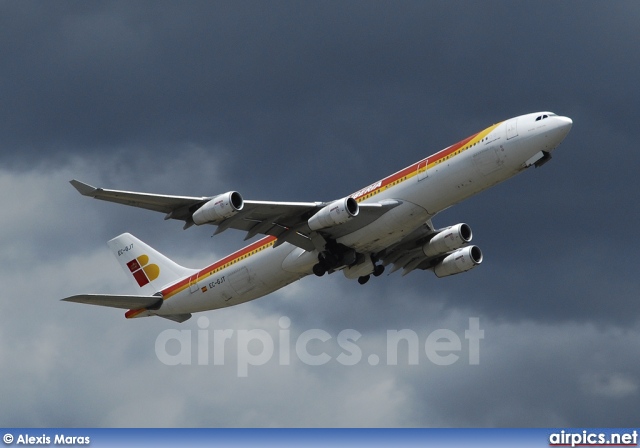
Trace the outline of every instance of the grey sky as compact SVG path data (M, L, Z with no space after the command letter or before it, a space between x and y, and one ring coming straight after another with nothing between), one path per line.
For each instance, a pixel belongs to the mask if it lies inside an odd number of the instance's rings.
M0 329L0 385L2 426L630 426L640 405L640 331L636 275L638 180L640 50L637 46L640 5L636 2L198 2L56 2L2 1L0 7L0 206L1 305ZM230 231L211 239L212 227L183 230L178 222L164 222L161 215L82 198L67 182L74 178L105 187L173 194L209 195L234 189L253 200L328 200L341 197L505 118L540 109L572 117L575 126L549 165L527 172L437 216L435 225L469 222L486 259L480 268L463 275L438 280L430 272L383 276L363 287L338 275L307 279L257 301L205 314L213 329L263 329L277 336L280 316L290 317L292 338L311 328L326 330L334 341L315 348L335 353L338 332L352 328L362 333L363 361L355 366L269 363L249 370L249 378L237 378L232 350L224 366L165 366L154 353L156 337L165 329L198 331L197 318L180 325L161 319L125 320L120 311L58 302L60 298L84 292L132 292L104 242L127 230L180 263L196 268L241 247L243 235ZM384 353L386 330L412 329L424 340L434 329L447 328L462 336L470 317L478 317L485 332L479 365L433 366L422 353L419 365L369 366L368 353Z

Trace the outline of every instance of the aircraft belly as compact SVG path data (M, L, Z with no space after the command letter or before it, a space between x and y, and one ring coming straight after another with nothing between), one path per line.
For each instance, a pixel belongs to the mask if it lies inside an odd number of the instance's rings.
M297 248L289 243L285 243L275 248L271 248L260 254L260 258L249 263L247 267L250 278L247 282L238 282L236 279L235 286L236 294L229 300L226 306L242 303L256 299L279 289L301 278L307 274L294 273L288 272L282 269L283 262L290 253Z
M360 252L366 253L379 251L395 243L427 221L431 216L424 208L408 201L402 201L404 202L383 215L378 219L370 224L356 231L342 237L336 241Z
M282 269L282 262L296 247L285 243L275 248L269 248L222 270L213 275L198 279L197 288L193 288L194 292L187 288L177 295L166 300L156 314L174 314L191 313L222 308L253 300L268 294L301 278L304 274L287 272Z

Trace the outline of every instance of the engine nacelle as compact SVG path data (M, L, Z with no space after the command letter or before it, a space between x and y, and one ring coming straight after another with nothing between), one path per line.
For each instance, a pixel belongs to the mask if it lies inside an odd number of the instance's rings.
M461 223L450 227L449 227L441 231L422 247L424 254L429 257L440 255L460 248L464 245L472 240L472 232L470 227L467 224Z
M206 203L193 214L192 219L195 224L200 225L210 223L217 224L230 217L234 214L242 209L244 204L242 196L237 192L231 191L215 197Z
M435 266L434 271L435 275L439 278L456 274L462 273L474 268L482 262L483 258L481 250L476 246L471 245L457 250L446 256L439 264Z
M339 225L346 222L353 217L357 216L359 209L357 201L351 197L341 199L337 200L326 206L319 211L308 220L309 228L314 231Z

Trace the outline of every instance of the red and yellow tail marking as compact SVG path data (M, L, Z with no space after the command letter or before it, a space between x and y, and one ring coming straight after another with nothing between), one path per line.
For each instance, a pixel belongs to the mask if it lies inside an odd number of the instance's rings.
M139 286L142 287L148 284L159 277L160 269L157 264L149 264L149 257L146 255L142 255L127 263L127 265Z

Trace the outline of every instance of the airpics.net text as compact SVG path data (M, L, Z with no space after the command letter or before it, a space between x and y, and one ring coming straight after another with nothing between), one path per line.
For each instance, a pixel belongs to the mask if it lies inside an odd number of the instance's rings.
M235 360L238 377L248 377L249 367L263 366L275 359L279 366L291 365L293 355L302 363L309 366L319 366L334 362L344 366L353 366L362 363L364 358L363 349L364 341L362 333L354 329L346 329L338 332L335 338L328 331L315 328L292 335L291 320L288 316L279 317L276 337L264 329L211 329L209 319L203 315L197 321L198 331L171 329L163 330L156 338L155 350L158 360L168 366L189 365L210 366L223 366ZM394 366L401 364L418 365L421 359L437 366L448 366L462 362L466 351L468 365L478 365L480 361L480 341L485 338L478 317L470 317L468 327L461 338L454 330L441 328L426 334L422 343L418 332L410 329L388 329L384 338L387 342L379 349L384 351L384 360L376 353L367 354L365 362L372 366L383 364Z

